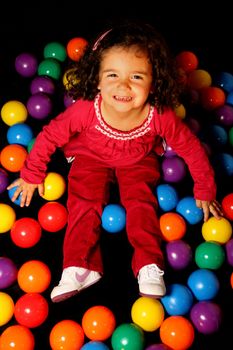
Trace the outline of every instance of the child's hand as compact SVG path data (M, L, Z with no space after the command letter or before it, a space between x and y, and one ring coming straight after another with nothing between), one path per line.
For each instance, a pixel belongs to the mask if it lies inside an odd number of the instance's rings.
M208 220L210 212L216 219L222 219L220 218L224 215L223 214L220 203L219 204L217 200L209 201L197 200L199 199L196 200L196 205L198 208L202 208L204 216L204 222L206 222Z
M14 202L21 193L21 198L20 205L21 207L28 206L29 206L35 190L37 187L40 196L42 196L44 192L44 188L43 184L32 184L28 183L21 178L20 178L16 180L11 184L7 187L7 191L8 190L14 187L17 187L11 199Z

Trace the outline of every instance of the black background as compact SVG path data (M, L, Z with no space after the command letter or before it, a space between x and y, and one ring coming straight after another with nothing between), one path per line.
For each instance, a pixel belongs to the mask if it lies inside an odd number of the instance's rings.
M5 4L6 8L1 14L0 31L1 38L0 53L0 108L7 100L18 99L25 103L29 96L29 80L19 77L14 69L14 60L17 55L25 51L35 53L39 60L43 58L43 49L46 44L52 41L58 41L65 45L72 37L81 36L88 39L113 22L128 18L136 18L148 21L153 24L163 33L174 53L178 53L183 50L192 50L199 59L199 66L212 74L222 71L233 73L232 28L232 13L226 1L217 4L192 1L186 3L178 1L152 1L138 4L134 2L120 1L103 4L99 2L85 4L71 1L60 4L53 2L40 2ZM62 243L64 235L64 231L53 234L44 231L41 241L34 247L26 250L15 247L11 242L7 233L0 236L0 255L6 255L12 258L19 267L25 261L32 259L43 260L51 269L53 278L50 288L44 294L49 303L49 316L45 323L33 331L36 341L36 350L49 349L49 334L52 327L55 323L63 319L73 319L80 323L84 311L93 305L103 304L111 308L116 316L117 323L131 322L130 312L132 304L138 297L137 283L133 277L130 266L131 252L124 232L117 235L110 235L105 232L101 240L105 269L105 276L101 282L77 296L60 304L51 304L49 297L50 292L53 286L59 279L62 267ZM221 306L224 312L223 323L219 332L210 336L196 333L192 349L200 350L226 348L232 349L233 345L232 324L232 291L229 280L232 268L226 263L217 273L221 283L220 292L216 300ZM20 209L15 207L18 218L27 216L36 217L39 208L44 202L37 197L29 209ZM49 168L67 176L68 167L65 161L59 154L55 154ZM167 283L186 282L189 271L177 274L168 269ZM189 239L191 239L193 249L201 240L201 226L189 227ZM226 193L232 192L232 179L224 182L219 181L219 200ZM5 137L8 126L0 123L1 149L6 143ZM9 288L9 294L16 300L23 292L15 285ZM159 342L158 332L146 335L147 345ZM190 182L178 186L181 194L191 194ZM53 116L60 110L62 103L58 102L54 107ZM0 195L0 202L9 202L7 195ZM29 121L36 131L41 125L33 121ZM1 331L9 325L15 323L13 318ZM66 198L66 193L60 200L65 204ZM114 193L112 201L117 201L117 197ZM15 175L9 174L13 181Z

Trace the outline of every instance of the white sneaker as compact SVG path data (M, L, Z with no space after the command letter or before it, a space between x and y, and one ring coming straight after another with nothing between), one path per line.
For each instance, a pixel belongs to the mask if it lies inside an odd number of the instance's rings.
M148 264L150 265L146 265L139 270L138 277L139 291L141 296L146 296L154 298L158 298L163 297L166 293L166 289L163 277L164 273L156 264Z
M94 284L100 280L102 276L98 272L79 267L72 266L64 269L62 273L62 276L58 286L54 287L51 293L51 298L53 302L59 302L64 300L78 293L82 290Z

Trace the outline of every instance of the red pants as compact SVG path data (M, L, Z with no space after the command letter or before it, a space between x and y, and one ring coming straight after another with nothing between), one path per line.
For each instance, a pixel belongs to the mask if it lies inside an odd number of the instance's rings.
M103 272L103 267L99 240L102 228L101 223L101 218L103 209L109 202L109 186L111 182L117 181L118 183L121 202L126 211L126 230L128 239L133 248L132 269L136 277L140 268L147 264L156 263L158 266L163 267L163 255L160 248L161 236L158 218L156 214L157 206L157 200L154 193L155 186L160 176L157 155L151 155L134 165L123 167L108 167L105 163L82 156L74 160L70 170L68 181L68 201L67 206L69 214L67 229L65 236L63 250L64 256L63 267L76 266L82 267L100 272Z

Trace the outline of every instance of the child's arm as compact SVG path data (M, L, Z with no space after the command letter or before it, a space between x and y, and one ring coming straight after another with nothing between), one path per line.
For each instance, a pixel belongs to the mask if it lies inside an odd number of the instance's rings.
M43 196L44 192L44 187L43 183L39 184L34 184L28 183L21 178L20 178L16 180L11 184L7 187L8 190L14 187L17 187L11 199L14 202L21 193L21 198L20 205L21 207L28 206L29 206L34 192L36 189L37 187L40 196Z
M222 208L221 210L221 205L216 200L210 201L198 200L197 198L196 203L196 205L197 207L202 209L203 210L204 218L204 222L206 222L208 220L210 212L216 219L220 219L223 215Z

